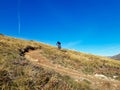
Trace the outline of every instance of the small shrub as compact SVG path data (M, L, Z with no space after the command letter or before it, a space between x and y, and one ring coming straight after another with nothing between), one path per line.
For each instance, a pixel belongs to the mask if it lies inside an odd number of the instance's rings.
M82 71L86 74L93 74L94 70L92 67L85 67Z
M120 81L120 74L119 76L115 78L115 79Z

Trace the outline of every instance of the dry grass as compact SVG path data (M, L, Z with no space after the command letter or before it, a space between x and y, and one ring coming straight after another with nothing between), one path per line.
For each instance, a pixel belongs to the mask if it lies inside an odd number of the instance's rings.
M0 35L0 90L77 90L83 88L79 86L83 85L81 84L83 83L78 83L72 79L70 78L66 78L66 76L63 76L58 73L55 72L55 71L47 69L45 69L39 66L33 64L27 60L22 56L19 55L19 50L17 49L23 49L28 46L37 47L38 49L42 47L42 50L44 50L48 48L54 48L54 47L40 43L39 43L32 41L19 40L19 39L7 37L7 36ZM84 88L88 88L91 90L92 90L87 84L86 85Z
M83 53L74 51L66 50L62 49L64 50L57 50L56 48L52 48L50 47L48 48L43 48L45 49L41 51L40 54L41 54L46 57L46 58L50 60L54 63L59 64L65 67L66 67L80 71L82 71L87 74L93 74L98 73L108 75L106 76L120 75L120 61L118 61L104 57L97 56Z
M115 60L109 59L109 58L92 55L65 49L59 50L55 47L33 41L20 40L20 39L13 38L2 35L0 35L0 90L93 90L95 86L92 86L91 88L91 82L87 81L88 80L83 80L79 82L76 82L75 80L68 76L61 75L61 74L50 69L46 69L37 65L34 64L24 58L24 56L20 56L19 53L20 53L18 49L23 49L27 47L28 46L36 47L42 51L38 54L40 54L54 64L57 64L63 66L61 67L69 68L76 71L81 72L84 74L88 74L94 75L94 73L97 73L106 75L112 77L115 75L116 75L119 77L115 78L119 80L120 74L120 62ZM104 85L106 86L101 86L103 89L104 87L108 88L108 87L112 90L111 84L112 83L104 82L105 83ZM120 87L115 87L117 88L112 89L115 90Z

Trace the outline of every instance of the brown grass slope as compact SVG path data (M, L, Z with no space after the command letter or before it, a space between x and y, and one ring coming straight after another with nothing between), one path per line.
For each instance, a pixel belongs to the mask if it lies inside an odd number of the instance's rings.
M0 90L119 90L120 86L120 62L115 60L93 55L83 53L65 49L59 50L55 47L33 41L29 41L17 39L2 35L0 35ZM24 56L20 56L20 50L22 51L29 46L36 48L37 50L27 52ZM110 77L106 79L107 78L100 78L95 76L95 73L100 74L102 74L108 77ZM115 80L113 77L116 76Z

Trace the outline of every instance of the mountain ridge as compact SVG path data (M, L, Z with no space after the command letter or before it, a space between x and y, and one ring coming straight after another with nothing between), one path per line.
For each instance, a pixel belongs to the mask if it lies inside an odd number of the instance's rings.
M111 57L113 59L120 60L120 54L118 54Z

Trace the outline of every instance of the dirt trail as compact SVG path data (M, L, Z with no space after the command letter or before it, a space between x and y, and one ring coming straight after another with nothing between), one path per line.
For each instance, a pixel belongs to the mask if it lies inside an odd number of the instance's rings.
M54 64L41 55L40 56L40 51L38 50L34 51L30 51L29 53L26 53L25 57L29 60L30 60L35 63L39 64L39 65L47 68L52 69L59 73L71 76L72 77L77 78L77 79L81 77L81 74L77 71L67 68L61 66L57 64Z
M77 81L80 81L87 80L93 84L97 86L104 82L107 81L111 82L112 83L116 83L114 84L120 85L120 82L115 80L112 80L114 81L107 79L109 80L104 79L106 80L102 79L100 79L96 77L93 75L86 75L77 71L72 69L66 68L57 64L53 64L53 63L49 61L51 60L49 60L40 54L41 51L39 50L34 50L36 51L31 51L27 53L26 53L25 57L32 62L36 64L38 64L43 67L46 68L52 69L57 72L63 75L67 75L73 78ZM97 84L98 82L98 85Z

